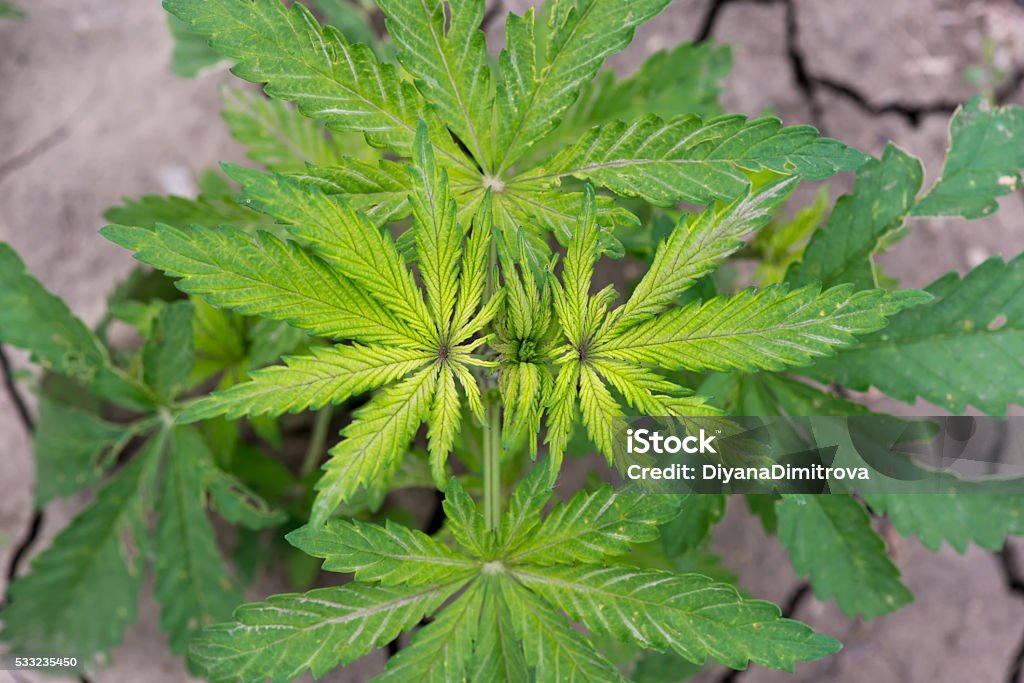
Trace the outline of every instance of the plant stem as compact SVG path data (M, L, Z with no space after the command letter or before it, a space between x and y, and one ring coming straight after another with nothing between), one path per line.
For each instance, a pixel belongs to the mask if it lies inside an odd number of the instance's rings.
M501 513L501 456L502 452L501 439L501 399L493 375L484 381L487 400L487 423L484 442L483 477L483 499L485 522L488 530L495 531L499 528ZM498 263L497 246L492 237L489 249L489 262L486 276L485 291L488 299L494 294L496 287L496 271Z
M325 447L327 435L332 416L333 410L330 404L321 409L316 415L310 440L299 471L300 478L305 478L314 471L322 456Z
M499 525L501 513L501 411L500 402L492 398L488 403L488 422L485 437L483 471L483 501L486 526L490 530L497 530Z

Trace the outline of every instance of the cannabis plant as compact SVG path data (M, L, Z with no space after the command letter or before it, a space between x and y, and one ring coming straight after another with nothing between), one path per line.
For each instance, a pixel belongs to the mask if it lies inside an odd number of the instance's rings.
M99 400L124 406L134 417L122 426L82 417L79 425L96 449L73 455L87 482L98 482L128 442L140 443L85 510L11 589L3 637L21 652L55 647L91 653L112 649L134 613L134 594L118 602L117 617L96 630L89 604L138 581L148 541L142 531L157 489L156 589L172 644L213 681L285 681L345 665L413 630L378 680L673 680L711 659L740 670L751 662L784 670L838 651L839 643L742 594L705 545L726 504L722 494L678 496L592 484L551 500L566 456L597 449L616 468L617 425L628 416L864 415L868 409L821 387L880 388L901 401L923 398L957 413L971 406L995 415L1024 400L1024 260L993 257L963 277L947 275L922 291L898 289L873 261L920 216L989 216L999 196L1017 190L1024 161L1024 111L973 100L954 115L943 175L926 191L920 162L893 144L876 160L806 127L719 113L714 96L727 59L716 46L685 46L654 56L627 80L599 70L668 0L563 0L505 19L505 46L495 62L486 50L483 1L379 2L394 51L374 49L319 21L305 6L272 0L165 0L168 11L268 94L226 91L226 120L263 170L224 165L225 177L207 175L198 199L146 197L113 210L103 235L170 278L186 297L138 293L115 302L111 315L134 326L145 340L140 350L114 350L33 280L8 248L0 281L0 335ZM225 519L254 526L281 524L283 517L231 472L258 452L236 446L251 430L273 442L288 414L317 411L323 428L334 409L352 410L308 499L275 498L294 521L287 542L351 581L226 610L236 601L203 510L207 500ZM795 569L850 616L878 617L912 600L861 502L850 494L751 496L748 502L790 553ZM1000 547L1006 535L1024 533L1024 496L873 495L864 502L930 548ZM443 490L443 524L427 530L373 516L396 489L413 485ZM836 203L825 226L823 200L787 221L782 210L798 183L856 170L856 190ZM627 295L598 283L600 259L628 254L648 264ZM762 257L755 288L730 288L720 266L739 250ZM81 593L81 603L61 599L70 582Z

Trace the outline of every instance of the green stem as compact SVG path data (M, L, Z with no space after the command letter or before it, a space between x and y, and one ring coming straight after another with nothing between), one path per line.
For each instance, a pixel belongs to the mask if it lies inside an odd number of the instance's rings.
M487 404L487 423L484 442L483 475L483 500L485 523L489 530L495 531L499 528L501 513L501 456L502 452L501 439L501 400L494 378L490 377L484 381ZM490 298L496 290L496 270L498 262L497 246L492 236L489 248L489 262L485 287L486 297Z
M486 526L490 530L497 530L499 525L501 513L501 411L500 402L492 398L488 403L488 423L486 431L484 447L483 478L484 489L483 501Z
M313 472L320 461L325 448L327 435L333 412L332 405L328 405L316 413L312 434L303 460L299 472L301 478L305 478Z

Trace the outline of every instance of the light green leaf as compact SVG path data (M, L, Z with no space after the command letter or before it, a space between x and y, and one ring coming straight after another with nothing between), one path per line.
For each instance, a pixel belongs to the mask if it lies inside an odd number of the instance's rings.
M484 518L473 499L455 477L451 477L446 488L443 506L446 517L446 525L459 545L468 550L476 557L487 557L492 543L491 534L486 528Z
M322 260L305 252L294 243L283 241L268 233L260 232L253 238L238 230L225 226L215 231L198 225L186 231L165 226L157 230L109 225L100 232L111 241L136 251L136 258L180 279L177 286L184 291L201 296L212 305L230 308L247 315L258 315L287 322L319 336L372 343L376 342L414 347L420 343L417 334L386 311L351 281Z
M836 203L827 227L815 232L804 253L803 261L788 272L786 281L795 287L819 282L824 287L850 282L860 290L878 286L871 257L879 248L884 237L900 229L915 203L923 181L923 169L919 160L891 144L886 147L882 160L872 159L858 171L854 194L841 197Z
M561 460L569 441L578 414L577 409L578 390L580 375L580 363L571 360L560 366L547 405L546 442L549 446L550 466L556 471L560 469Z
M398 58L403 67L416 79L417 87L450 129L462 140L477 163L488 168L494 159L490 131L494 91L483 31L479 31L485 12L484 0L379 0L378 4L386 16L386 27L398 50Z
M884 326L889 303L886 294L879 290L853 292L853 285L843 285L821 292L815 286L789 291L784 287L770 287L760 290L747 289L731 297L718 297L703 303L695 302L638 325L598 345L592 353L608 358L651 364L667 369L753 370L759 368L777 370L790 366L808 364L812 358L831 354L834 347L847 346L855 341L854 335L870 333Z
M323 570L354 574L356 580L391 585L438 583L459 578L467 578L479 564L422 532L388 521L383 525L335 519L320 527L306 525L288 534L287 538L290 543L307 554L324 560Z
M192 637L204 628L229 617L234 607L242 601L242 592L231 578L216 543L213 528L206 514L202 463L212 458L199 434L190 428L179 428L173 432L158 499L159 516L156 527L154 568L155 580L154 592L161 607L160 621L162 629L169 634L171 651L176 654L184 653Z
M28 574L9 585L7 606L0 613L4 626L0 639L10 644L14 652L27 653L52 652L76 652L80 657L108 652L121 642L125 628L135 620L138 595L143 576L143 562L148 544L144 490L148 485L163 454L167 435L162 431L152 438L135 458L100 490L94 503L77 516L53 541L50 546L34 558Z
M506 20L506 46L499 58L500 82L497 99L498 124L497 149L503 152L501 161L497 164L498 176L558 125L560 118L576 99L580 86L594 77L607 57L625 48L631 41L636 27L655 16L668 4L668 0L639 0L630 4L629 11L624 13L622 5L614 0L570 0L553 5L548 29L540 41L535 34L534 9L528 10L523 18L510 13Z
M982 95L978 95L954 114L950 127L950 147L941 177L913 209L914 216L932 216L957 215L966 218L978 218L992 214L997 208L996 197L1014 192L1021 187L1020 171L1024 166L1024 108L1015 106L992 108Z
M854 170L864 163L865 156L829 138L819 138L817 130L810 126L782 127L779 119L768 117L749 122L738 114L705 121L694 115L682 115L665 121L656 116L648 116L632 123L614 122L594 128L575 144L555 156L539 171L525 176L529 180L572 176L599 184L623 196L641 198L658 206L671 206L682 200L697 204L706 204L713 200L731 202L745 195L751 187L747 172L766 169L804 179L822 179L844 170Z
M586 337L591 333L594 322L589 315L590 292L594 263L598 257L597 246L598 231L595 219L594 190L588 185L585 189L585 198L583 204L583 211L578 217L574 234L567 253L563 269L561 287L554 279L554 305L566 339L572 344L579 346L583 345Z
M420 424L429 414L431 399L437 386L438 366L434 364L385 389L367 404L356 411L353 420L342 432L343 439L329 451L331 456L324 466L324 473L316 486L318 493L310 518L310 524L323 524L340 503L350 498L360 486L386 483L393 475Z
M270 597L267 602L244 605L236 610L233 621L207 629L201 637L194 640L190 650L191 659L203 669L212 682L261 683L266 680L289 681L309 670L317 679L338 665L347 664L395 638L401 632L409 629L438 607L460 587L460 581L441 584L397 587L371 586L358 583L337 587L315 589L304 594L284 594Z
M974 405L988 414L1005 414L1009 403L1024 405L1024 362L1020 350L1024 344L1024 256L1007 263L994 256L971 271L962 279L952 273L931 284L926 290L937 297L933 302L901 312L884 331L862 338L856 345L833 358L820 360L808 373L815 377L826 377L858 391L874 386L896 399L912 403L919 396L954 413L960 413L969 405Z
M192 368L194 357L192 320L193 308L189 301L178 301L166 305L154 322L152 328L143 348L143 375L146 383L162 400L167 401L176 396L183 386Z
M112 223L150 228L155 228L157 224L167 224L179 228L187 228L194 224L211 225L229 224L236 227L251 230L257 228L274 229L274 221L237 203L231 195L218 193L210 194L202 193L194 199L171 195L146 195L136 199L124 199L123 204L110 208L104 213L104 217Z
M621 566L601 567L560 567L514 570L514 576L563 611L572 619L583 622L594 633L636 643L647 649L671 648L690 661L700 664L709 656L735 669L745 669L748 661L791 672L795 662L820 659L839 650L840 644L833 639L820 635L801 623L780 618L779 608L769 602L743 599L734 587L696 574L677 575L666 572Z
M612 314L615 330L622 330L652 317L663 311L697 280L712 271L720 262L743 246L743 239L768 221L774 211L796 185L793 179L770 184L727 205L712 205L700 213L688 214L674 229L667 240L659 245L650 268L635 288L628 301Z
M329 195L343 195L352 208L364 212L374 223L381 224L402 219L410 214L409 198L410 188L409 175L401 165L383 158L376 165L348 157L344 157L337 166L311 166L292 176L305 183L309 183Z
M428 442L431 471L436 486L443 490L447 480L447 457L451 451L458 433L461 420L461 406L455 382L455 374L450 363L441 363L437 377L437 382L429 417Z
M271 97L295 102L303 115L324 119L331 130L364 132L369 143L408 156L411 150L416 123L422 116L422 102L412 85L401 80L393 65L379 63L370 48L364 45L348 43L339 31L330 27L321 28L307 9L298 2L288 8L278 0L164 0L165 9L188 24L192 32L208 36L213 47L223 55L238 60L233 72L241 78L266 85L265 90ZM444 153L449 162L473 168L453 144Z
M913 596L899 578L899 571L887 555L884 541L872 528L870 518L859 502L850 495L834 494L830 495L786 495L777 507L779 540L789 552L794 569L799 575L809 575L815 593L822 601L834 596L839 607L847 616L862 616L869 619L891 612L913 601Z
M302 116L295 108L283 102L269 98L258 92L248 89L226 87L221 90L222 115L230 130L233 138L246 148L248 158L262 165L271 171L281 173L303 171L306 164L329 165L341 162L344 156L342 146L327 133L321 123Z
M591 365L584 363L580 369L580 405L582 418L588 434L592 442L605 456L610 465L613 461L614 443L615 439L614 424L625 416L622 409Z
M286 224L294 236L311 245L312 250L329 261L338 272L348 277L395 316L415 329L420 336L434 338L436 330L410 271L400 255L391 237L352 208L342 197L326 195L314 186L283 175L269 174L226 164L224 170L244 187L241 201L255 210L265 213Z
M443 341L452 331L452 317L455 309L458 290L458 266L461 255L463 231L456 223L456 204L450 194L447 173L436 165L433 149L427 136L426 126L421 123L417 131L413 162L409 168L413 190L410 199L414 220L419 270L426 294L428 310Z
M212 394L191 405L181 415L178 422L189 422L224 415L231 419L267 414L273 415L319 409L329 404L339 404L351 397L401 378L423 366L437 354L388 346L355 344L311 348L309 355L284 357L285 365L267 367L253 372L249 381Z

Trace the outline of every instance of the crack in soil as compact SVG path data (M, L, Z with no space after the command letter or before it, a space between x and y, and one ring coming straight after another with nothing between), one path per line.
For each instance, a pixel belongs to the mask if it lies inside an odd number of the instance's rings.
M24 398L16 385L13 375L13 368L7 355L0 345L0 369L3 375L3 384L4 390L13 404L19 421L29 437L33 436L35 429L35 424ZM41 510L35 509L31 518L26 536L15 546L6 574L8 585L14 580L25 557L38 538L43 523L43 514ZM5 604L10 602L9 596L5 595Z
M1004 544L1003 548L995 554L998 565L1003 575L1008 591L1014 595L1024 599L1024 567L1020 558L1011 546ZM1016 649L1008 667L1004 683L1021 683L1024 679L1024 636L1022 638Z
M61 125L43 137L23 151L7 159L0 161L0 183L13 172L30 164L36 159L64 142L70 135L71 131L69 127Z
M24 399L14 380L13 373L13 368L2 346L0 346L0 369L3 375L3 387L15 407L16 414L27 434L31 437L35 431L35 423ZM26 535L14 549L11 560L6 573L7 585L14 581L22 564L28 553L39 538L44 518L42 510L36 509L33 504L34 511ZM89 678L81 674L78 678L79 683L91 683ZM9 594L4 595L4 604L10 604Z
M713 0L706 12L694 41L703 42L713 37L723 9L730 4L748 3L759 5L782 5L785 9L785 42L787 59L794 82L809 110L810 122L820 129L824 130L823 120L824 110L818 96L820 92L826 91L845 99L870 116L893 114L900 116L911 126L918 127L924 117L933 114L952 115L962 103L953 101L941 100L925 103L913 103L897 101L876 104L855 86L826 76L815 75L807 69L808 57L801 47L798 13L795 0ZM1024 84L1024 68L1017 68L994 93L994 99L997 104L1003 104L1010 100Z

